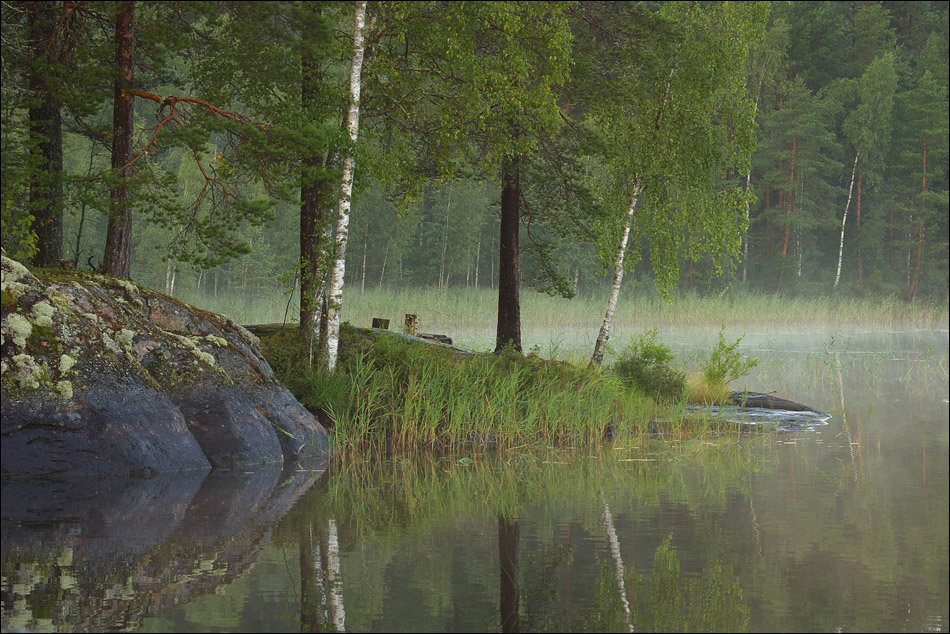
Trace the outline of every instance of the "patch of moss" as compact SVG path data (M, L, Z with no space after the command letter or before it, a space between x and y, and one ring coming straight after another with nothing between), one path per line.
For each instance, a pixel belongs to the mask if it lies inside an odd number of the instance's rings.
M0 306L4 312L11 312L15 310L16 304L16 298L6 289L0 290Z

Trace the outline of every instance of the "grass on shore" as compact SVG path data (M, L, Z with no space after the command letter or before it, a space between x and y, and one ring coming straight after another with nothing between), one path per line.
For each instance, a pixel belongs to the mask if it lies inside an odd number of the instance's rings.
M368 331L343 324L337 373L326 374L308 367L305 347L295 328L287 328L263 339L263 349L278 376L304 405L332 420L331 431L337 448L372 445L409 449L466 445L514 446L538 442L559 446L587 445L605 438L628 439L648 434L672 438L709 432L714 422L683 417L686 400L683 389L666 398L655 398L630 383L622 373L507 351L500 354L461 354L438 346L410 343L395 337L367 336ZM725 386L710 386L702 379L692 378L692 402L720 400Z

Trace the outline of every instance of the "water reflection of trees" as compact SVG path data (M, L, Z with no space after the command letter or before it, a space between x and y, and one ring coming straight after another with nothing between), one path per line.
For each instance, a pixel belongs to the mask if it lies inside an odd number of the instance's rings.
M641 624L643 614L652 614L650 592L634 593L639 578L634 570L617 576L617 562L603 557L611 547L583 551L580 562L571 538L544 546L533 539L529 551L523 553L521 514L530 512L533 522L556 523L562 518L536 516L549 507L575 507L578 517L589 517L590 506L606 508L606 497L591 497L591 490L658 503L661 493L671 490L692 491L692 487L667 469L656 469L651 458L613 460L616 450L606 447L603 462L533 446L515 454L426 455L335 465L324 489L310 492L280 526L277 538L287 545L296 538L287 529L295 525L301 553L315 550L313 527L326 524L325 518L334 517L339 527L341 554L360 550L361 568L375 570L373 575L349 582L344 589L349 614L358 619L346 626L363 630L395 617L403 607L394 604L380 578L400 574L391 567L410 566L403 574L422 584L432 596L418 600L425 605L450 606L486 598L458 594L453 581L458 575L481 577L493 569L498 582L495 625L505 631L588 630L591 623L619 625L623 632ZM428 532L446 524L495 524L497 550L492 561L458 561L459 551L446 552L426 563L428 555L415 553L412 561L404 561L391 540ZM330 611L325 591L314 593L310 579L318 578L311 559L301 556L303 595L320 596L318 608L301 605L302 626L313 631L330 629L326 616ZM601 523L580 523L577 535L605 545L609 544L609 526L600 512ZM593 592L584 581L599 565L599 561L614 573L598 581ZM700 601L703 587L721 589L721 583L697 583L680 594ZM434 614L414 616L431 625ZM451 572L457 565L480 572ZM376 597L368 613L367 596ZM365 557L383 557L371 565ZM706 596L701 602L712 605L715 599ZM724 570L712 561L709 570ZM735 484L743 470L737 467Z
M178 474L143 480L88 481L84 480L13 482L3 485L2 552L3 600L3 629L118 631L140 627L144 619L210 594L244 574L256 561L269 537L271 528L313 483L322 471L273 468L246 473Z

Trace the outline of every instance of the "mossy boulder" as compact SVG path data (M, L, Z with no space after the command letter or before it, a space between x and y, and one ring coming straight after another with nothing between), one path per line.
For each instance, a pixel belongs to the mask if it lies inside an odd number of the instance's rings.
M180 471L240 468L328 455L327 431L280 383L258 349L259 339L226 317L200 310L128 281L64 271L32 271L4 255L2 259L2 325L0 329L0 365L2 408L2 472L4 476L55 474L145 474Z

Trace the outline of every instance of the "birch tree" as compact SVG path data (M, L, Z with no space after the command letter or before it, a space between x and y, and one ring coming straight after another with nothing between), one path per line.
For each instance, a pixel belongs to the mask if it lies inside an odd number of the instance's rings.
M624 200L622 228L613 256L613 282L605 314L590 363L594 367L603 361L620 289L631 233L637 261L644 241L649 242L656 286L665 296L676 285L680 252L738 255L746 194L740 184L722 187L727 168L746 173L753 144L753 104L747 94L745 73L750 44L762 35L767 9L757 5L713 4L703 8L676 2L665 5L657 14L633 16L637 35L619 32L603 63L618 59L623 66L611 70L617 79L608 88L616 95L603 107L595 104L592 110L608 144L608 165L614 183L609 195ZM648 30L660 35L644 51L642 33Z
M356 4L354 18L353 50L349 78L349 104L346 123L351 146L347 150L343 163L343 171L340 186L334 242L334 259L328 284L327 313L327 334L320 339L320 360L325 369L331 372L336 369L345 267L345 255L347 244L353 181L355 170L355 146L358 137L361 78L364 54L364 30L367 4L364 0Z
M849 116L844 124L845 134L851 139L855 154L846 204L842 216L837 267L834 283L834 289L838 286L841 276L846 224L858 167L861 161L875 163L884 155L891 131L894 100L897 87L897 76L894 54L889 52L873 61L861 78L859 87L861 103Z

